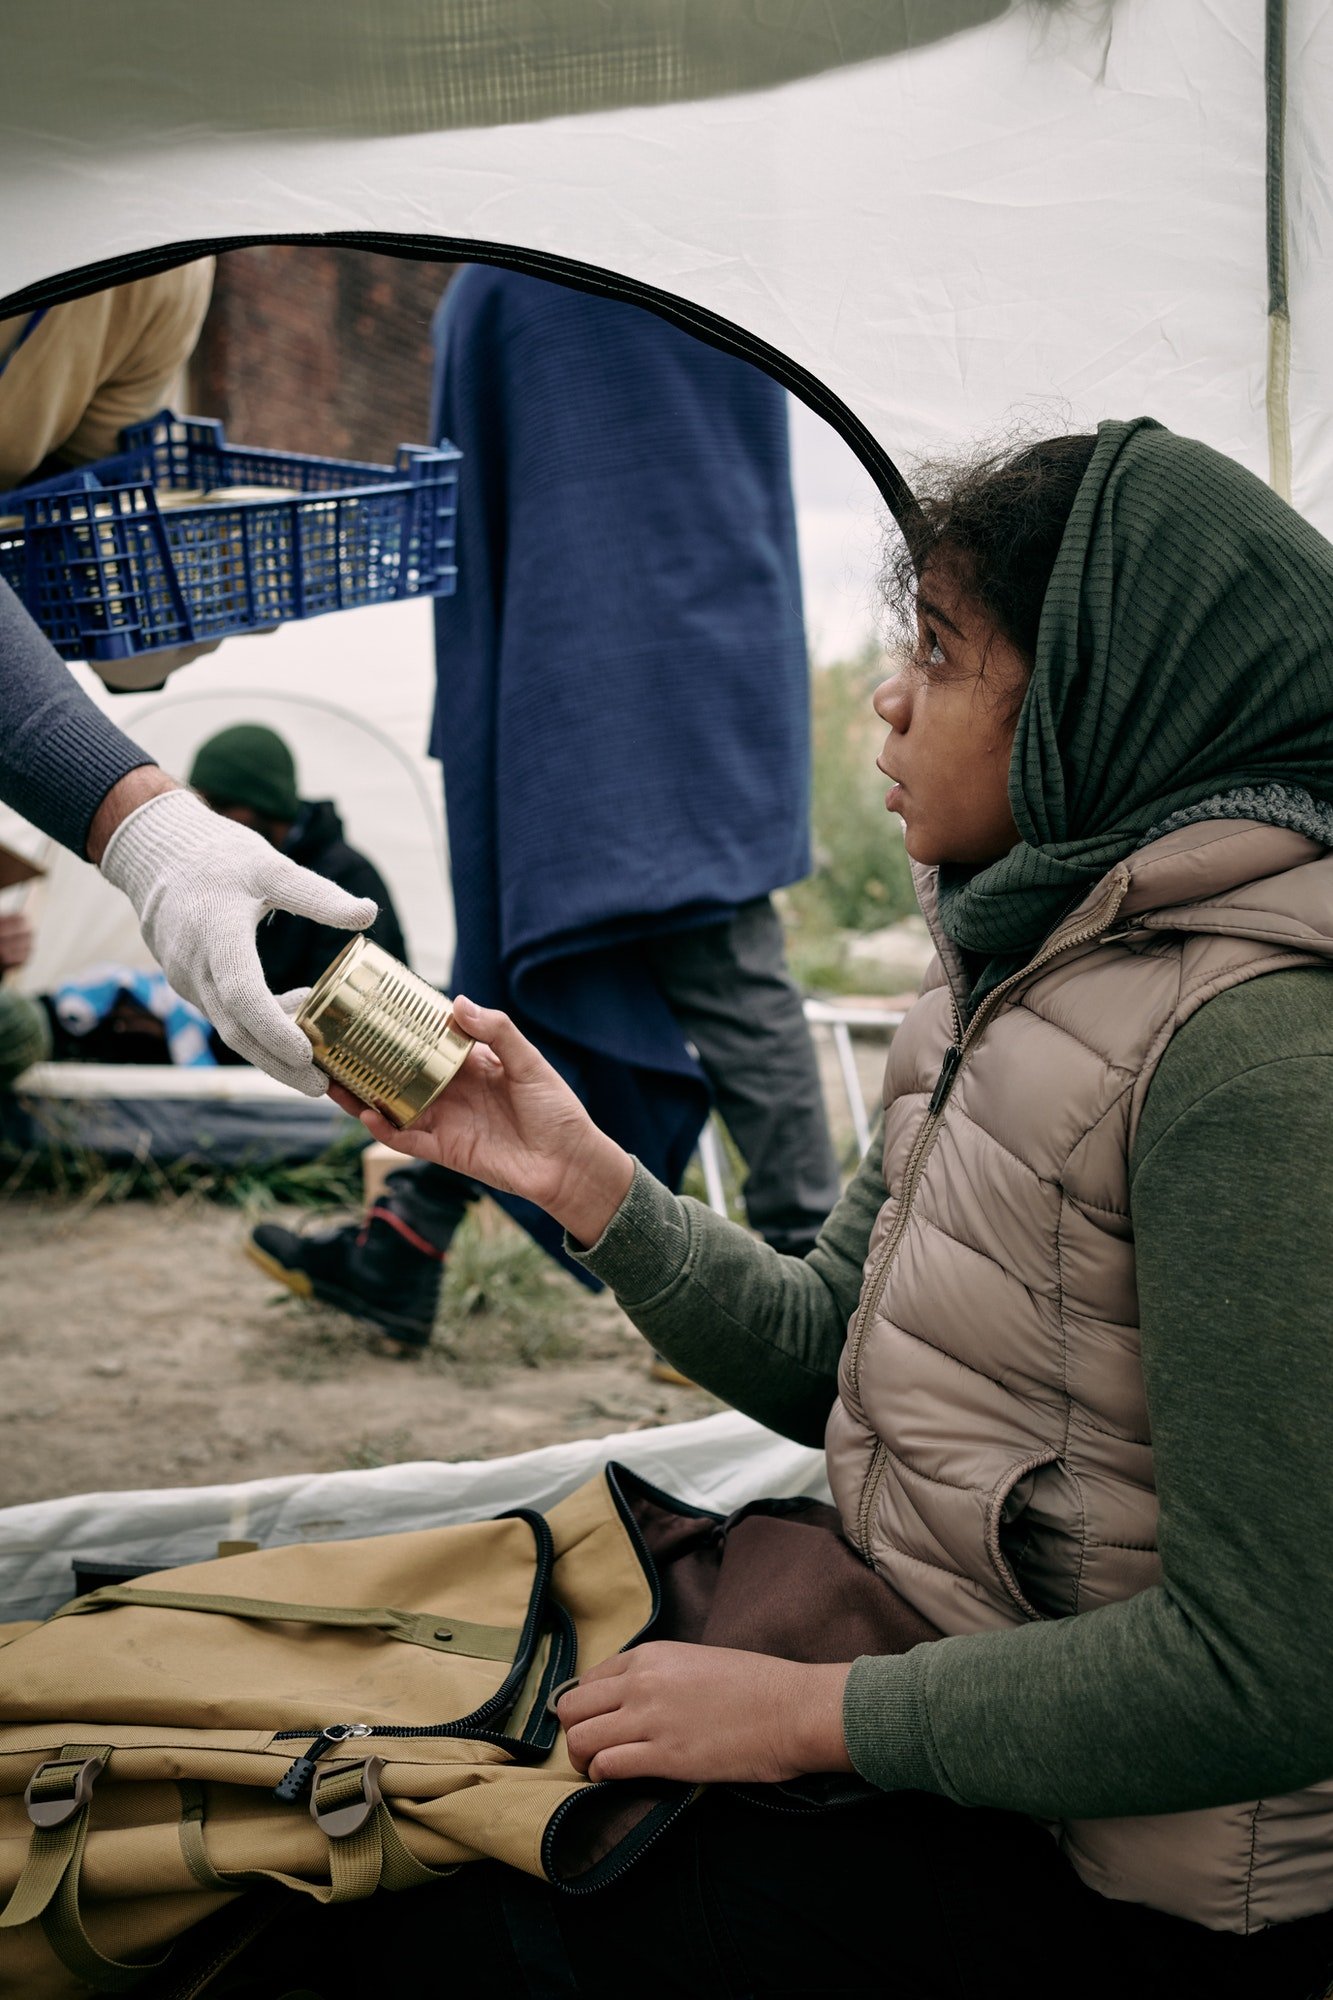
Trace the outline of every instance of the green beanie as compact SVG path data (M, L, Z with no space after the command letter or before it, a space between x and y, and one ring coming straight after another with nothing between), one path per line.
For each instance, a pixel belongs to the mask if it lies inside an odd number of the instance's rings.
M189 784L212 800L228 805L243 805L264 816L281 821L295 821L300 809L294 762L288 746L275 732L259 724L241 724L225 729L207 740L197 751L189 776Z

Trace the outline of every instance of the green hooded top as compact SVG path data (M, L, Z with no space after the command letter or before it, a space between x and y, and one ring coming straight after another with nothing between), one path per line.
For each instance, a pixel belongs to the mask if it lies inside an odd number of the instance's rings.
M1215 450L1143 420L1104 423L1069 517L1043 604L1034 670L1017 722L1008 793L1021 840L1001 859L979 870L949 864L940 870L940 918L947 935L982 965L970 1003L1029 960L1061 919L1119 859L1190 817L1255 817L1333 841L1333 546L1250 473Z

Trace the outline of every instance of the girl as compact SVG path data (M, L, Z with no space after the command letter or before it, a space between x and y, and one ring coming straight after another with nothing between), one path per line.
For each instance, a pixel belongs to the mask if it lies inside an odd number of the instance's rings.
M735 1406L805 1442L823 1436L844 1533L881 1576L947 1636L901 1655L820 1667L701 1647L651 1643L590 1668L558 1707L574 1761L592 1776L753 1782L855 1768L883 1795L869 1806L806 1819L742 1808L715 1792L612 1890L579 1900L515 1879L397 1900L394 1937L427 1964L433 1925L456 1951L462 1909L495 1991L938 1994L1322 1994L1333 1945L1333 1716L1323 1666L1333 1643L1333 1313L1326 1225L1333 1183L1333 548L1254 478L1214 452L1142 419L985 461L925 499L896 578L916 598L916 655L876 692L886 773L939 956L888 1056L882 1130L810 1256L788 1260L650 1178L601 1132L509 1019L459 999L455 1011L479 1048L421 1125L401 1134L348 1099L377 1139L541 1203L659 1351Z

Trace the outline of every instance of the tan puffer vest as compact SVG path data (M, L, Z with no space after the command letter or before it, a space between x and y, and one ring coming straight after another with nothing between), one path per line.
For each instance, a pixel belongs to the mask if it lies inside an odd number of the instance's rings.
M1211 821L1175 831L1116 866L1057 930L1028 968L986 999L959 1046L950 982L962 971L934 921L932 871L917 882L941 952L891 1050L886 1072L885 1202L872 1235L860 1305L849 1332L827 1436L829 1474L846 1532L886 1580L948 1635L1080 1612L1127 1597L1159 1580L1153 1460L1140 1354L1128 1163L1146 1093L1169 1037L1208 998L1269 970L1333 960L1333 856L1304 836L1247 822ZM1333 1906L1333 1781L1295 1796L1188 1814L1064 1823L1058 1833L1082 1879L1107 1896L1146 1903L1215 1928L1244 1931Z

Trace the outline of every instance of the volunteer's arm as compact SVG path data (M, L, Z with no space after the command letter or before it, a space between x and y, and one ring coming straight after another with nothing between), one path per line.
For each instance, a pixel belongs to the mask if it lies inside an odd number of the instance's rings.
M0 798L62 845L96 860L120 817L173 782L155 768L152 759L109 720L84 693L7 584L0 585ZM91 843L95 818L100 848L94 854Z
M59 843L91 858L134 905L147 944L175 990L200 1007L225 1041L249 1060L309 1095L322 1094L326 1081L311 1062L309 1043L263 980L254 943L257 923L274 907L342 928L360 929L373 920L376 906L295 865L255 833L211 813L201 800L162 771L86 697L8 586L0 582L0 798Z

